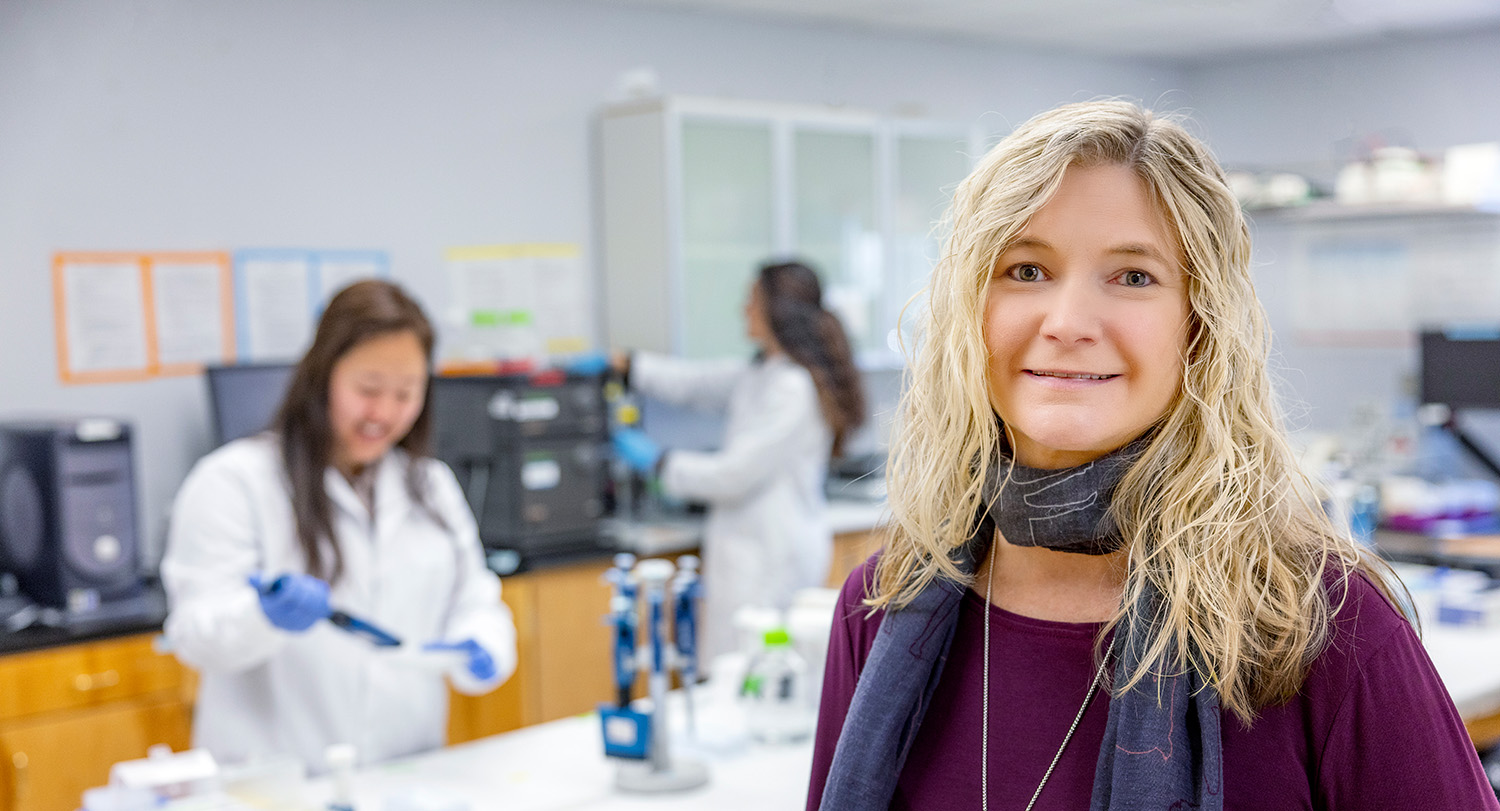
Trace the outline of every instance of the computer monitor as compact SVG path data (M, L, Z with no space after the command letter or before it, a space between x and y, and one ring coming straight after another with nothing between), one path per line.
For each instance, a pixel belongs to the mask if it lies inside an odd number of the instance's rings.
M1500 327L1491 329L1431 330L1421 333L1421 354L1420 393L1421 402L1447 405L1452 409L1500 409Z
M242 364L223 366L207 366L205 371L217 445L258 433L268 427L281 403L295 366L291 364Z

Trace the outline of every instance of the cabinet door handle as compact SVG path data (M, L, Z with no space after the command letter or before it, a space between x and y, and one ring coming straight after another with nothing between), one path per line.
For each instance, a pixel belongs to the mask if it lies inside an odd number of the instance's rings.
M11 759L14 770L14 781L12 789L12 804L17 807L25 796L28 788L28 774L29 758L25 752L17 751L12 754Z
M74 679L74 686L77 691L84 692L111 687L119 684L120 676L114 668L95 674L78 674Z

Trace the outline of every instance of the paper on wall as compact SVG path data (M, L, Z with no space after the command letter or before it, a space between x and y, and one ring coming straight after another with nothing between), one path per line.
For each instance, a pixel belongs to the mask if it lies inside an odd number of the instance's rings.
M74 373L107 372L146 372L149 365L142 266L138 261L121 260L93 262L82 261L65 263L62 267L65 311L62 315L66 325L67 368Z
M152 267L152 287L157 335L158 362L163 365L222 363L226 357L224 312L223 267L218 263L158 260Z

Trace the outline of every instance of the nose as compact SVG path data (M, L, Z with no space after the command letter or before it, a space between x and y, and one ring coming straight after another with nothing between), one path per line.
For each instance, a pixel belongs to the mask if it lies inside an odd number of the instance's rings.
M366 420L380 424L387 424L392 423L400 409L400 405L395 397L386 395L369 398L366 403L365 416Z
M1094 342L1099 338L1101 329L1103 296L1088 280L1075 275L1058 283L1045 303L1046 308L1041 325L1041 334L1047 339L1068 345Z

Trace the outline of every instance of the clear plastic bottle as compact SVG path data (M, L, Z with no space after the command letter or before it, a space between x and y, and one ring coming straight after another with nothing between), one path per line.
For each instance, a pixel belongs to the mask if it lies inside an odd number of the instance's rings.
M744 707L747 729L754 739L767 743L790 743L806 740L812 733L814 726L813 703L809 694L810 685L807 664L791 645L790 637L784 628L765 631L763 648L748 664L740 695Z

